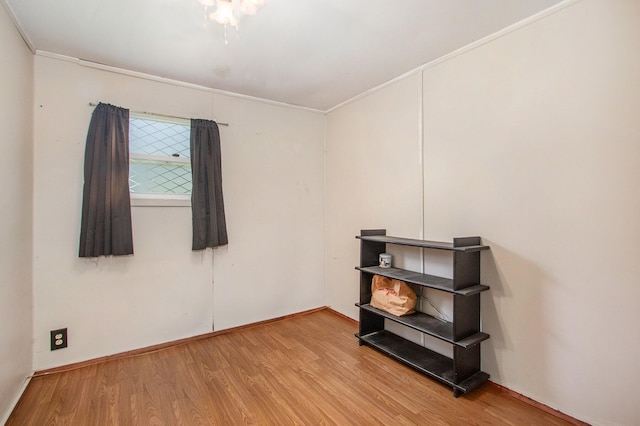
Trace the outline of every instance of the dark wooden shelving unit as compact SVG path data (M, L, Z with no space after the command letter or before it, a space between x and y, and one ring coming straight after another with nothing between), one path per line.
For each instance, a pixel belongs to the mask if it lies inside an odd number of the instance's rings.
M368 345L419 371L452 387L454 396L459 396L479 386L490 377L487 373L480 371L480 343L490 337L480 330L480 293L489 290L488 286L480 284L480 252L490 248L481 244L480 237L455 238L452 243L420 240L387 236L385 230L363 230L357 238L361 240L360 264L357 268L360 272L360 301L356 304L359 308L360 318L358 338L361 345ZM399 317L370 306L372 278L376 274L413 284L453 294L453 320L448 323L421 312ZM378 266L378 254L386 252L386 244L417 247L432 250L445 250L453 252L453 279L445 278L397 268L382 268ZM384 325L386 319L449 343L453 348L453 357L449 358L385 330Z

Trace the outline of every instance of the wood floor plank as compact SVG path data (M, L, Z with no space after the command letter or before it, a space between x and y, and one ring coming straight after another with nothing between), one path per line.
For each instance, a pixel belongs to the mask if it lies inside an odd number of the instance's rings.
M566 425L570 423L515 398L493 386L487 385L459 398L453 398L451 389L366 346L359 346L355 337L356 325L327 309L311 313L161 349L127 358L117 358L96 364L33 378L7 422L7 426L22 425L290 425L359 425L382 424L407 425L425 424L434 425Z

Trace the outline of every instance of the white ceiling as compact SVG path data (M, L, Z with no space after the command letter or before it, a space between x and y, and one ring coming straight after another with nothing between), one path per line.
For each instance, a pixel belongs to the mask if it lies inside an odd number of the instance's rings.
M224 42L223 26L210 22L206 26L202 6L194 0L1 0L8 4L23 32L35 49L222 90L325 111L355 96L554 5L561 0L271 0L257 15L245 17L240 23L238 36L233 28L228 29L228 46Z

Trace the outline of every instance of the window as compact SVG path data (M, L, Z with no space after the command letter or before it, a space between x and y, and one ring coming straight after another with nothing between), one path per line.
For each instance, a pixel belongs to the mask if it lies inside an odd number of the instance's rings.
M181 200L188 203L190 197L192 185L192 179L190 159L190 120L186 119L172 118L143 113L131 112L129 124L130 161L129 184L133 205L158 205L158 203L140 202L134 200ZM185 205L183 202L176 205Z

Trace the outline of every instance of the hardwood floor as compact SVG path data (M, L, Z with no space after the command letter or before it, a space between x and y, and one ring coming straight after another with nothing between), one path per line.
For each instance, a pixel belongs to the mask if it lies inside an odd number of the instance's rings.
M465 396L454 398L450 389L365 346L359 346L355 337L356 325L329 310L320 311L124 359L118 359L33 379L9 419L6 425L219 425L257 424L270 425L308 425L325 424L348 425L496 425L564 425L569 423L512 397L495 386L488 384Z

